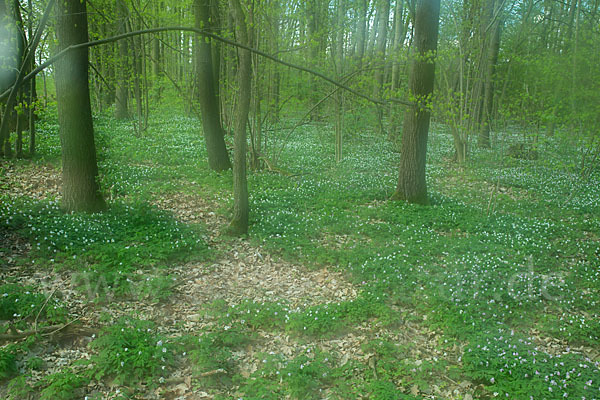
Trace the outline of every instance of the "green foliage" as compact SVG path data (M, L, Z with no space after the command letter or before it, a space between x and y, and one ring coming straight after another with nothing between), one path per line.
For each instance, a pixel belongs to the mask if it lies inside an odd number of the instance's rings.
M488 386L490 391L498 393L501 397L520 398L543 398L549 400L567 398L594 398L598 391L598 378L600 371L600 365L589 360L585 360L578 354L553 355L539 348L528 339L521 338L512 331L504 329L485 332L473 339L465 351L463 359L466 372L475 380Z
M137 288L137 292L140 299L146 299L155 302L162 302L172 295L172 289L176 281L176 277L171 275L144 275L140 277L140 282Z
M389 317L389 310L383 301L384 297L365 293L356 299L334 303L326 303L304 308L291 308L283 302L259 302L248 300L219 311L214 306L212 312L219 316L219 323L227 329L257 329L286 331L300 335L315 336L327 336L334 335L345 329L373 318L382 317Z
M404 393L397 389L396 385L391 381L385 380L376 379L368 383L366 387L366 391L370 399L385 400L390 400L401 399L403 400L416 399L416 397L405 395Z
M581 140L569 140L564 124L553 139L540 136L535 144L538 160L512 159L506 155L512 143L528 143L534 132L510 128L500 133L494 150L472 149L470 160L459 169L448 163L454 147L446 126L432 125L427 173L431 204L426 207L388 201L396 183L398 156L387 141L356 124L349 127L343 162L333 162L333 134L324 123L300 126L283 151L278 166L296 175L290 176L259 170L249 174L253 222L250 240L287 259L310 266L338 268L356 285L359 295L356 299L294 308L285 301L262 302L247 300L230 307L224 301L208 311L214 318L213 332L182 341L196 375L222 369L228 372L198 379L198 386L230 390L237 382L245 398L318 398L327 389L333 398L405 398L413 385L424 388L442 380L442 375L467 373L469 378L506 397L524 398L527 384L536 390L534 398L554 398L538 378L532 378L531 354L536 353L536 371L553 378L569 376L567 396L585 396L585 381L575 380L572 368L595 372L598 366L576 353L551 358L536 342L519 338L534 331L563 340L571 346L597 346L599 335L598 219L600 188L598 173L581 177ZM2 199L0 223L32 239L34 262L75 268L74 284L97 293L104 287L151 301L162 301L169 295L173 277L158 268L206 248L195 228L176 223L171 216L136 200L183 192L218 201L223 214L230 203L231 175L208 172L197 119L153 117L147 134L135 136L129 122L116 122L104 115L96 119L103 186L116 201L106 216L64 216L54 202ZM376 340L364 344L363 351L373 355L374 365L352 360L340 366L322 359L304 373L282 377L281 372L295 372L313 356L286 357L274 354L265 356L266 363L249 380L236 375L236 351L255 330L289 334L300 341L339 334L360 324L393 327L403 320L398 309L413 309L415 320L461 343L467 343L462 369L443 360L416 360L408 357L409 351L390 340ZM119 381L156 379L173 364L174 357L157 362L155 345L162 337L152 330L148 345L137 344L150 368L135 367L131 343L144 343L144 338L106 330L93 362L99 379L119 374ZM48 119L39 151L50 160L58 140ZM544 109L524 95L514 109ZM287 131L267 137L268 148L279 146ZM18 351L8 365L20 365L22 357ZM510 357L513 352L526 356L527 362ZM535 118L549 118L545 111ZM171 355L179 345L167 348ZM515 58L515 68L523 60Z
M222 331L206 333L198 338L194 336L187 336L182 338L182 344L192 364L192 370L195 376L199 377L201 387L220 387L231 384L231 377L234 373L236 368L235 356L233 355L233 351L248 343L252 336L247 333L228 327ZM203 373L215 371L220 371L212 375L202 376Z
M247 300L238 305L233 305L221 313L220 324L229 329L236 326L244 328L273 330L274 329L284 329L286 323L289 318L290 308L284 303L262 302L258 302L251 300Z
M29 398L34 392L34 388L29 384L27 382L27 376L21 375L11 380L7 385L7 392L8 396L7 400L20 400Z
M74 400L82 397L82 388L85 386L87 379L83 376L70 369L66 369L66 370L45 376L39 385L44 387L40 392L40 400Z
M26 326L28 322L33 322L33 319L37 318L41 321L45 321L49 323L63 322L66 315L66 311L57 298L47 298L43 293L38 293L34 287L17 284L5 284L0 286L0 320L10 321L11 325L22 329Z
M101 262L108 262L109 253L112 259L118 258L120 262L145 266L169 259L179 253L202 249L203 243L191 228L176 221L170 215L142 202L131 204L115 203L108 212L95 214L63 214L56 202L35 201L26 199L16 200L8 199L2 203L1 213L3 225L13 229L17 229L34 243L34 251L41 255L65 259L84 253L91 259L97 258Z
M251 377L241 384L239 391L243 394L243 399L278 399L288 396L293 399L322 399L322 391L331 380L331 374L334 367L329 355L308 349L305 353L289 360L279 354L261 354L262 363L260 369L253 373Z
M17 358L18 347L15 345L9 345L0 349L0 382L5 380L15 375L18 371L16 362Z
M174 364L175 358L176 346L168 341L165 337L157 333L155 324L150 321L139 320L128 317L123 317L116 323L103 329L97 339L90 343L90 347L97 352L90 360L93 365L93 378L98 379L105 377L113 377L116 383L136 383L143 382L150 385L155 385L159 377L164 377Z
M22 198L17 200L7 199L0 206L0 224L18 231L32 242L34 257L31 262L48 260L50 265L68 266L80 272L73 277L74 283L89 292L90 296L107 294L101 290L111 290L124 294L137 290L135 283L140 277L132 274L139 268L162 267L168 263L187 259L192 255L196 258L206 257L207 247L197 228L180 223L169 214L142 202L130 204L115 202L107 212L95 214L64 214L56 202L35 201ZM144 296L148 291L165 286L165 279L156 278L156 280L140 282L139 289Z

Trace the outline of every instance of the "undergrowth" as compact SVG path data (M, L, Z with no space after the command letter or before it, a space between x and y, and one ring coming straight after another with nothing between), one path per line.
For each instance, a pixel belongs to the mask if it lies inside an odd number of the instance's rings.
M98 379L111 375L136 381L162 376L162 367L168 370L184 348L200 383L215 388L234 388L241 399L275 398L350 398L356 394L379 400L409 398L412 387L429 388L443 376L482 384L487 395L521 399L597 398L599 363L581 354L600 343L600 248L599 244L600 178L596 172L583 178L576 167L575 152L557 139L549 138L538 149L544 156L537 160L509 160L504 151L517 136L509 133L490 150L474 149L468 162L459 167L451 163L452 139L442 127L433 124L428 157L429 207L388 201L396 186L398 157L386 140L367 134L349 133L343 162L333 161L333 135L326 126L300 126L283 151L279 164L293 176L258 170L249 175L252 210L250 240L287 259L315 268L327 265L345 273L360 289L358 298L291 310L285 301L267 303L250 300L215 308L216 325L211 332L185 339L172 348L155 346L161 337L151 326L142 333L144 322L119 322L121 330L107 329L95 343ZM168 292L173 278L164 267L197 254L206 257L209 251L196 227L185 225L146 203L156 195L182 192L202 195L221 204L223 214L231 204L231 173L218 174L208 171L197 119L155 117L147 134L139 137L131 133L131 125L102 116L97 121L101 184L112 205L107 214L63 215L56 202L1 198L0 228L16 231L32 243L32 251L22 263L73 269L82 287L98 287L98 281L111 290L150 299L155 292ZM291 356L276 353L262 355L261 366L248 377L239 375L235 351L246 342L243 337L259 330L303 339L330 338L364 324L378 323L395 327L401 318L394 314L395 305L417 311L423 324L461 345L462 357L458 362L407 359L405 350L385 341L365 342L365 351L378 355L376 364L353 360L341 363L337 354L316 351ZM56 160L58 153L55 120L41 124L40 160ZM18 354L11 350L0 354L8 375L14 375ZM544 346L547 337L560 341L557 350ZM77 387L77 380L57 375L56 380ZM266 143L274 148L282 143L275 133ZM143 363L128 352L135 347L144 354ZM218 370L228 371L206 377L201 374ZM170 356L159 359L163 347Z

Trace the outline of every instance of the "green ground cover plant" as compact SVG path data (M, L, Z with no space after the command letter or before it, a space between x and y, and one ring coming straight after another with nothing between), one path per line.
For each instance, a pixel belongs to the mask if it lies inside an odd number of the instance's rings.
M169 214L143 202L114 202L107 212L95 214L64 214L58 203L53 201L38 201L26 198L10 199L4 198L0 208L0 221L3 229L15 231L32 242L32 247L27 262L35 266L74 270L73 281L92 297L106 295L105 291L123 295L139 292L142 296L158 288L165 287L165 279L142 277L134 273L137 269L162 268L174 262L206 258L210 252L202 237L202 231L199 227L182 224Z
M250 299L234 304L215 304L211 311L215 326L168 349L169 355L186 358L195 369L199 388L207 385L217 391L225 387L235 388L247 398L292 397L318 399L323 390L345 399L355 390L372 399L409 398L412 387L432 387L441 374L452 374L452 380L470 380L485 387L485 395L521 399L529 389L533 398L593 398L598 389L598 361L585 358L575 347L597 348L600 338L600 279L598 233L600 172L582 178L572 158L578 154L558 138L547 138L537 149L543 156L536 160L507 159L505 149L521 136L508 134L491 150L474 149L465 166L452 165L452 139L442 126L433 124L427 173L430 184L430 206L419 206L390 201L397 177L398 156L386 140L365 133L348 136L345 158L338 164L333 159L333 134L326 126L310 124L299 127L282 153L280 163L292 176L265 170L250 173L252 221L249 241L283 258L317 269L324 265L342 272L357 288L357 299L292 309L286 300L265 302ZM63 215L56 201L36 201L25 198L2 198L0 217L1 228L21 234L33 244L31 253L18 262L77 271L80 287L97 287L97 281L142 300L166 301L174 277L168 269L172 262L211 255L200 228L177 222L174 217L147 204L155 195L183 193L198 194L218 203L217 213L226 218L231 202L231 174L209 172L196 119L153 117L148 135L133 136L130 124L101 115L97 119L102 186L111 194L111 207L105 215ZM315 357L312 370L283 379L277 374L294 372L308 360L267 353L265 365L249 378L239 375L235 353L256 330L289 335L300 340L328 339L352 330L359 324L381 324L401 330L404 314L397 315L397 306L415 311L413 318L462 348L462 357L456 365L410 359L392 343L364 343L365 349L378 355L377 368L353 360L340 365L337 354ZM134 345L110 329L96 348L100 380L117 370L121 376L140 381L146 378L123 353ZM57 162L58 139L51 118L41 123L39 162ZM140 351L153 363L158 337L154 329L143 335L130 320L122 328L152 339ZM14 376L18 355L3 348L7 375ZM548 336L564 344L555 355L542 344ZM214 377L200 377L203 372L224 369L231 373ZM175 358L152 366L156 378L164 365L167 370ZM276 145L280 140L273 134L267 144ZM7 308L13 314L26 312Z
M169 370L174 365L178 348L174 343L158 333L156 326L153 322L129 317L123 317L114 324L103 329L96 339L90 343L90 347L97 352L89 361L93 366L90 375L95 379L101 379L105 377L111 377L119 384L127 383L127 384L143 382L149 385L157 385L159 378L167 376Z

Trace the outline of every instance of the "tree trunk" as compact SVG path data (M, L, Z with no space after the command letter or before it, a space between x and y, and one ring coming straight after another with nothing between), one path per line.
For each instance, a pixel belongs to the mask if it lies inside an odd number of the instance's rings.
M338 0L337 9L337 28L335 50L335 54L336 72L338 79L342 78L344 71L344 26L346 10L345 0ZM335 135L335 159L338 163L342 161L343 157L343 118L344 114L343 105L343 92L339 89L336 93L336 112Z
M437 44L439 25L440 0L417 0L414 45L416 46L415 57L412 61L409 82L410 98L415 99L415 104L407 109L404 120L398 186L392 198L425 205L428 201L427 196L426 173L425 175L428 132L430 120L430 102L434 87L435 65L435 53L437 49Z
M375 80L374 97L376 98L380 97L384 81L384 66L385 62L387 37L389 19L390 5L390 0L379 0L377 15L379 19L376 45L375 56L379 64L375 71Z
M481 148L491 148L490 137L490 130L492 121L494 92L494 74L498 58L500 45L500 36L501 28L500 19L498 18L493 23L491 29L490 38L487 51L487 59L485 65L484 89L483 110L483 116L478 143ZM493 9L493 0L489 0L492 2L492 11Z
M219 103L215 91L215 78L218 72L213 70L213 66L211 46L211 42L208 38L196 35L195 51L197 90L197 95L201 110L204 136L207 150L209 167L215 171L223 171L231 168L231 166L224 139L224 132L221 124L219 108ZM199 29L207 29L210 17L210 0L195 0L194 5L195 27Z
M133 91L136 107L136 113L137 123L135 124L137 135L144 131L143 121L144 121L143 109L142 86L142 48L141 39L139 36L135 36L130 39L129 47L130 46L132 56L132 68L131 72L133 73ZM128 31L132 31L136 28L129 21L128 26Z
M234 164L233 168L234 188L234 207L232 220L229 226L228 233L235 235L247 234L249 219L249 203L246 170L247 136L246 132L251 96L251 54L249 50L238 49L238 83L239 89L237 106L234 124ZM249 35L244 12L238 0L228 0L235 20L237 37L238 41L243 44L249 46Z
M106 205L99 189L98 180L98 171L88 83L88 48L81 48L67 53L55 63L55 75L62 158L62 178L63 182L62 195L62 205L67 212L97 212L105 209ZM86 3L79 0L58 0L57 5L57 16L56 31L59 51L72 45L88 42Z
M118 54L117 79L116 97L115 114L115 118L120 119L125 119L129 117L128 102L128 93L129 83L128 79L130 70L129 65L129 55L128 40L120 40L118 43ZM116 20L118 34L122 34L127 32L127 18L128 12L127 7L122 0L117 0L117 22Z
M24 110L21 108L15 112L16 120L16 124L15 131L16 129L15 151L15 157L19 159L23 158L23 127L25 120ZM20 99L20 104L23 104L23 93L21 90Z
M10 0L0 0L0 43L0 93L13 86L18 74L17 72L21 66L24 50L24 33L21 31L22 25L17 23L20 17L19 14L18 3ZM5 105L4 113L0 112L0 154L10 158L12 151L9 140L10 126L15 122L16 114L15 108L17 91L5 101L0 102L0 106Z
M357 69L360 69L362 66L362 61L364 57L365 53L366 33L366 20L368 9L368 0L359 0L357 11L358 15L357 40L356 47L356 55Z
M377 15L378 11L375 2L369 9L367 16L366 46L365 53L365 57L371 60L374 55L376 43L376 39L380 17ZM371 18L373 15L373 22L370 30L369 26L371 23Z
M391 58L392 67L391 68L391 87L390 92L392 97L397 97L396 92L398 87L400 70L400 52L402 48L405 36L404 21L403 22L404 6L404 1L397 1L394 14L394 36L392 53ZM400 117L398 108L391 105L390 108L390 126L388 134L388 137L395 147L398 148L399 121Z
M280 67L277 63L270 63L271 77L269 87L269 116L272 124L279 122L280 92L280 84L281 80ZM280 27L281 9L280 3L276 1L271 7L273 15L272 16L272 34L270 37L271 54L279 54Z

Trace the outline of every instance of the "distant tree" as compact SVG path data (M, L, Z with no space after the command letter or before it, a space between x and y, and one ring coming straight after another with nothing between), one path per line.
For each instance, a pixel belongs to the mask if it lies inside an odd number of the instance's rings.
M213 70L211 42L209 38L195 35L195 53L197 93L201 111L204 136L207 150L209 166L212 170L219 171L230 169L231 165L224 140L224 132L221 123L218 99L215 90L215 80L218 80L218 71ZM194 0L195 27L199 29L208 29L210 22L210 0Z
M393 198L414 203L427 204L426 165L427 142L430 119L430 104L433 94L435 71L435 59L437 47L439 24L440 0L417 0L415 22L414 42L415 50L411 66L409 81L409 97L416 103L407 109L404 119L403 132L401 143L401 156L398 185Z
M81 48L67 53L55 63L55 76L62 156L62 206L68 212L97 212L103 210L106 205L100 192L97 180L98 172L88 81L88 48ZM88 41L86 2L79 0L59 0L56 5L57 18L55 27L59 51L76 44Z

